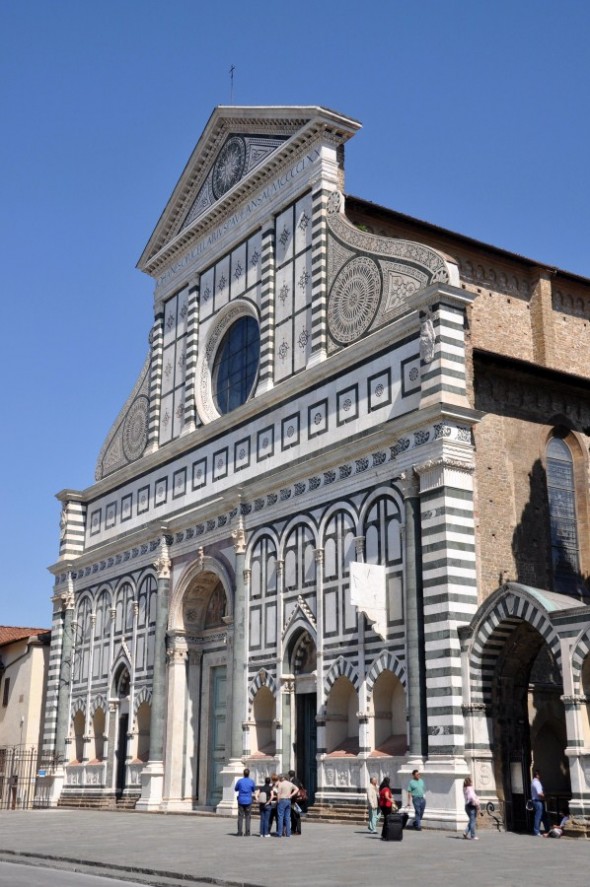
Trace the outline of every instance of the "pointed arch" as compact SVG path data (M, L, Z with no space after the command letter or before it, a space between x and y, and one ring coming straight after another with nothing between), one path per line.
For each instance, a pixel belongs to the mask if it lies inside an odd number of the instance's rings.
M299 595L296 602L283 627L283 642L285 647L287 647L294 633L303 629L309 633L316 644L317 642L317 625L315 615L302 595Z

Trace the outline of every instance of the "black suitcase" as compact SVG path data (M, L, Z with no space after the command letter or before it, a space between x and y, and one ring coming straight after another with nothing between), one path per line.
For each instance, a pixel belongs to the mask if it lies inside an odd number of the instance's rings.
M403 829L404 823L402 815L398 813L386 815L383 827L382 834L382 839L388 841L399 841L403 840Z

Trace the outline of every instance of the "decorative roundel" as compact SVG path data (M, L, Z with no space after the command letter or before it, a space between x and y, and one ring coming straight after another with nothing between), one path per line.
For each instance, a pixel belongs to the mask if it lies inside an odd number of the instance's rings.
M341 208L342 202L342 194L338 191L333 191L330 195L327 202L327 210L328 214L335 214L339 213Z
M356 340L368 330L374 319L380 303L382 286L379 268L373 260L366 256L357 256L349 261L339 272L331 288L328 305L328 325L330 333L334 340L341 344L347 344Z
M126 458L130 461L137 459L142 455L147 444L147 439L149 404L148 398L142 395L136 398L125 417L122 436L123 450Z
M218 156L213 168L211 181L214 197L218 199L237 183L243 175L246 161L246 148L244 140L237 136L233 136L225 143Z

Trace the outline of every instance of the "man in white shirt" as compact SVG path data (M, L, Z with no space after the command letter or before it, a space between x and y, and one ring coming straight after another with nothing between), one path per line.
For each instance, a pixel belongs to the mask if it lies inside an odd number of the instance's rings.
M537 768L533 773L533 779L531 785L531 798L533 806L534 816L534 824L533 831L535 836L541 836L540 827L542 821L545 831L543 836L547 837L551 827L548 813L546 809L544 789L540 779L541 773Z
M284 774L279 775L279 783L275 790L277 801L278 816L277 833L277 837L283 837L283 823L285 828L286 837L291 837L291 801L299 794L299 788L291 782L287 780Z

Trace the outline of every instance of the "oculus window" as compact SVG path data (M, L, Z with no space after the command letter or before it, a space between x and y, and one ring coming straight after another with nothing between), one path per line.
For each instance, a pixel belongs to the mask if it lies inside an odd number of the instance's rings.
M249 316L242 316L226 331L215 357L212 378L213 397L216 408L220 414L226 414L245 403L252 392L258 371L260 351L260 335L257 321Z

